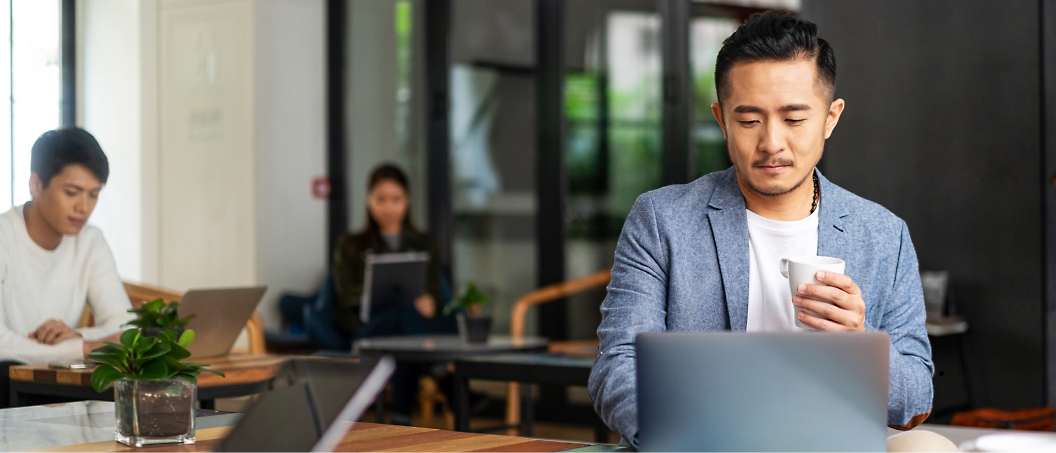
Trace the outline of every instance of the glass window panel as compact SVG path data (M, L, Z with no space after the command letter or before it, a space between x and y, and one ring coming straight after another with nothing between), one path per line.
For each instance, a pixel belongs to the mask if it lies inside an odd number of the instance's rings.
M609 190L606 206L609 215L624 219L638 196L644 192L660 186L662 173L661 140L661 117L662 113L661 80L660 16L655 13L631 12L614 12L609 14L607 32L607 53L608 97L610 158L609 177L613 183Z
M565 97L566 133L565 166L569 191L566 206L566 274L569 279L585 276L611 267L616 243L624 221L639 194L660 186L662 170L661 144L661 78L660 19L653 2L598 2L591 0L569 0L566 4L566 58ZM569 297L568 310L569 339L578 340L594 339L600 318L599 306L605 295L604 288Z
M0 211L6 211L9 206L13 204L12 152L11 131L11 106L9 102L0 103ZM0 0L0 99L11 99L11 48L10 44L11 0Z
M42 132L57 128L60 123L61 99L61 9L59 0L12 0L10 11L12 19L11 43L12 87L11 97L13 118L11 122L13 179L13 204L18 205L30 200L30 194L28 186L32 145Z
M493 332L508 332L512 306L520 296L534 289L537 282L536 212L536 149L533 24L533 2L529 0L456 0L451 3L450 143L452 202L454 220L453 243L453 283L457 292L469 280L492 299ZM537 331L536 310L531 310L525 331L530 334Z
M424 0L382 0L360 1L348 0L347 61L345 106L346 110L346 141L349 150L348 167L348 208L349 228L355 231L363 228L366 221L366 192L370 171L383 162L396 163L410 179L410 216L415 226L423 230L427 224L426 156L424 134L424 97L420 96L424 80L423 40L420 32L424 17Z
M718 101L715 92L714 75L715 61L723 41L740 25L736 19L704 17L692 19L690 26L690 61L694 91L694 101L693 148L695 155L694 178L727 168L731 165L722 132L711 111L711 104Z

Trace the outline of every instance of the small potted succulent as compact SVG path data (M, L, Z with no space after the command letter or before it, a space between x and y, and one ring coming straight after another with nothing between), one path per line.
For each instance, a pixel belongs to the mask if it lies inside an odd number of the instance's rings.
M492 317L483 313L483 308L489 301L487 296L476 288L474 282L469 282L461 295L451 300L444 308L444 314L448 315L455 310L462 309L462 312L456 313L456 317L460 338L467 343L486 343L491 329Z
M104 392L113 384L116 422L116 440L132 447L173 443L192 444L196 441L194 423L197 375L204 371L224 376L219 372L205 368L207 364L181 362L191 355L185 348L194 340L194 330L187 330L178 337L175 331L162 331L153 337L145 336L140 328L126 330L120 337L120 344L108 342L88 354L88 358L102 363L91 374L91 383L96 392Z
M136 320L131 321L125 325L135 326L143 329L142 336L155 337L160 331L171 330L180 336L189 322L195 315L179 318L178 313L179 302L166 303L163 299L159 298L135 308L127 311L138 316Z

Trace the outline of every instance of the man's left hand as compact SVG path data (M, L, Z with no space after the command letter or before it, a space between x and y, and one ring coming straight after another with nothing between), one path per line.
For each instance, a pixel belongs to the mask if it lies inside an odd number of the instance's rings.
M80 333L66 325L63 321L55 319L48 319L33 332L29 333L29 338L33 339L43 344L50 345L56 344L71 338L81 337Z
M865 331L865 305L860 288L851 278L845 275L832 272L819 271L816 275L816 279L824 285L802 284L797 288L799 294L793 297L793 305L817 313L819 318L801 310L798 319L803 323L822 331Z

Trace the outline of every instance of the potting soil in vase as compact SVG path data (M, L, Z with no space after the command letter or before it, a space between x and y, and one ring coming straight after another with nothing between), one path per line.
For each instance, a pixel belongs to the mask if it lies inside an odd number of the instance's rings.
M160 380L134 380L122 379L114 382L116 429L116 440L129 446L140 447L147 445L170 444L191 444L195 443L194 419L196 395L196 384L184 379L177 378Z

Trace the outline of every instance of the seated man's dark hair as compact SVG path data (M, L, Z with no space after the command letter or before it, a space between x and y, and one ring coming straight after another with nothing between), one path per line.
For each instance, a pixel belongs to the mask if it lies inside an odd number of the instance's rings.
M724 100L729 89L728 73L735 64L762 61L792 61L802 59L812 59L816 64L818 80L829 90L830 99L834 99L836 80L836 63L833 49L826 41L817 36L817 27L814 23L800 19L792 13L768 11L754 14L730 36L725 40L716 60L715 77L717 95L720 103Z
M49 184L52 178L63 171L67 166L75 164L84 166L95 175L101 184L105 184L107 180L109 171L108 160L97 141L89 132L77 127L70 127L48 131L44 133L37 139L32 148L31 171L37 173L45 189Z

